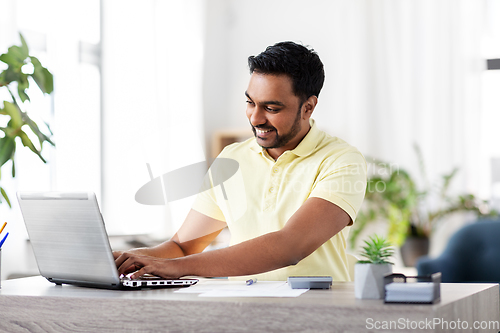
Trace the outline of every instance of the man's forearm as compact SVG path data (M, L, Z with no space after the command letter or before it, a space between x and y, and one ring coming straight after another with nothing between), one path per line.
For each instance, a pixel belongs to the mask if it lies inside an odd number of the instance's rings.
M227 248L194 254L184 254L180 246L176 251L176 243L172 240L164 243L154 248L148 248L136 249L120 256L116 260L118 269L121 274L125 274L139 267L143 267L133 274L131 278L137 278L147 273L167 278L178 278L184 276L195 276L212 277L248 275L262 273L295 264L310 253L299 253L296 242L287 241L287 235L281 231L266 234L261 236ZM173 257L176 252L178 257Z
M185 255L182 250L177 243L172 240L168 240L156 246L152 247L144 248L139 248L128 251L137 254L145 255L154 257L163 258L175 258L182 257Z
M178 272L178 276L188 276L188 275L209 277L232 276L248 275L261 273L295 264L302 259L306 255L298 253L294 253L294 250L289 248L283 238L283 234L279 232L273 232L227 248L195 254L174 260L169 263L173 271Z

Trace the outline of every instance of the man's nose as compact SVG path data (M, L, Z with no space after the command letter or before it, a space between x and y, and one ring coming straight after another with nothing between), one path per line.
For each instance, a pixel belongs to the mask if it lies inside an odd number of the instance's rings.
M265 110L259 106L256 106L252 111L250 118L251 125L255 127L258 126L265 124L267 121L265 114Z

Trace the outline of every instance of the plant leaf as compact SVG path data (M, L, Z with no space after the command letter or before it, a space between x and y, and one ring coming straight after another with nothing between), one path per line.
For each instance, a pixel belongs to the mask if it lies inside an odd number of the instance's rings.
M20 48L22 52L23 55L25 55L24 59L28 57L29 55L29 49L25 40L22 34L20 32L19 34L21 42L21 46Z
M0 56L0 61L1 61L9 65L19 65L19 61L17 57L11 52L8 52L1 55ZM10 51L10 49L8 50Z
M21 81L18 81L18 93L20 97L22 102L25 102L26 100L30 101L30 99L25 90L29 88L29 82L27 78L27 75L21 75Z
M9 159L11 159L15 150L15 142L14 138L9 136L4 136L6 137L0 138L0 167L4 165Z
M364 241L366 245L363 248L364 252L359 253L361 256L367 258L367 260L357 261L361 263L386 264L393 264L386 259L390 258L394 253L394 251L391 247L390 243L386 239L375 234L374 236L369 236L369 239Z
M52 140L40 131L38 126L29 116L25 115L24 121L31 129L36 136L38 137L40 144L41 147L45 141L49 142L51 145L55 146L55 144L51 141Z
M0 56L0 60L16 68L17 68L18 66L20 71L20 67L24 64L24 60L29 56L25 53L21 47L15 45L8 48L8 52L7 53Z
M34 145L25 132L21 130L20 132L19 130L18 136L20 137L22 142L24 146L29 148L31 150L36 154L38 155L41 160L45 163L46 163L46 161L42 156L40 152Z
M12 206L7 194L3 188L1 187L0 186L0 191L2 195L5 199L10 208L12 208Z
M47 128L50 133L50 135L53 135L53 133L50 126L47 122L44 122Z
M53 76L46 68L42 66L40 62L37 58L32 56L31 61L34 67L34 73L31 75L39 87L43 92L48 94L52 93L53 89Z
M9 127L20 128L23 124L22 116L19 109L13 104L9 102L5 101L4 102L4 109L5 113L11 117L11 124Z

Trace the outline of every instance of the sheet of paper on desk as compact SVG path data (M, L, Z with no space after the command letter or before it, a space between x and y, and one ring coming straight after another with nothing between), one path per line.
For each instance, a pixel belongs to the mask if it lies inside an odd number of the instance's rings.
M297 297L309 290L307 289L291 289L286 282L260 281L257 283L247 286L244 281L227 281L216 280L212 281L203 281L203 282L190 287L177 290L176 293L199 293L199 297Z

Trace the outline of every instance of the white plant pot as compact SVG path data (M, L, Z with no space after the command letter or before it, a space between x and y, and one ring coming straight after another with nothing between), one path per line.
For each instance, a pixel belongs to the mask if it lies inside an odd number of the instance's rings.
M380 299L384 298L384 286L383 279L385 274L392 273L392 264L363 264L357 263L355 266L355 297L359 299Z

